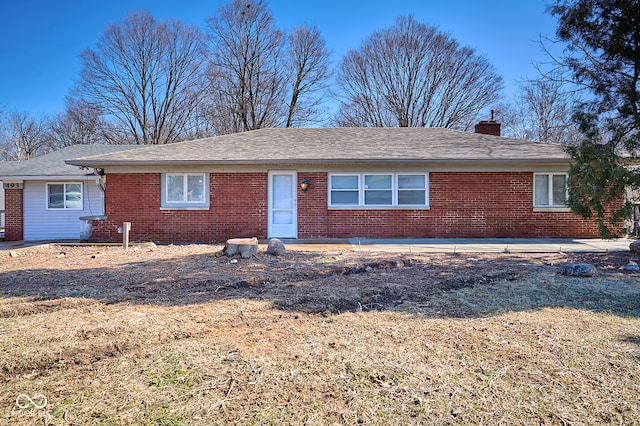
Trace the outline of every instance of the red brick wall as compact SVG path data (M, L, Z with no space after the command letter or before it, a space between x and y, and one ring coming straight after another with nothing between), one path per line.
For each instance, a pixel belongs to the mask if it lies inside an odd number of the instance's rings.
M130 241L183 242L219 242L234 237L251 237L266 238L267 220L267 173L210 173L210 210L161 210L161 174L108 174L105 195L107 221L93 221L91 240L122 241L122 235L117 232L124 222L131 222Z
M448 172L431 172L429 176L429 189L430 209L350 210L327 210L327 173L300 173L312 182L307 193L299 193L299 238L333 237L338 238L354 237L385 238L417 237L422 238L456 238L507 237L516 238L571 237L595 238L599 236L597 226L570 212L534 212L532 207L533 199L533 173L506 172L502 173Z
M23 239L23 189L5 189L5 240L10 241L18 241Z
M327 173L313 173L299 172L298 179L307 178L310 182L308 191L303 192L298 188L298 216L299 238L321 238L376 237L383 238L418 237L427 238L492 237L535 238L548 237L598 237L597 226L570 212L534 212L532 207L533 193L533 174L522 172L485 173L467 172L433 172L429 174L430 209L348 210L331 210L327 208ZM132 222L131 240L167 242L220 242L232 237L250 237L267 238L267 173L211 173L210 178L210 210L160 210L160 174L111 174L107 175L106 210L107 220L93 222L92 240L122 241L117 231L124 221Z

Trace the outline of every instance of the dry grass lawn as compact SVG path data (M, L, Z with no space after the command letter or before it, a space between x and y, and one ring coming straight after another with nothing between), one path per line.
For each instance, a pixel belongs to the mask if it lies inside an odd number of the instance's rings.
M11 257L0 251L0 424L102 425L273 424L339 425L346 424L404 425L419 424L640 424L640 274L620 270L632 257L631 253L581 255L579 259L594 263L600 272L596 278L574 278L557 275L558 266L578 258L563 254L533 255L497 254L486 255L400 254L345 252L291 252L279 259L264 254L234 263L216 254L220 246L193 245L181 246L139 247L126 252L114 247L52 247ZM46 396L48 405L42 409L17 407L16 400L19 394Z

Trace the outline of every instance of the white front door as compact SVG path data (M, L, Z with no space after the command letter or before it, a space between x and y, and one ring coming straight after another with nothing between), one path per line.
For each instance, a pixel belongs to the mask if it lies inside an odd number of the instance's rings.
M268 200L268 237L291 238L297 238L297 173L294 171L269 171Z

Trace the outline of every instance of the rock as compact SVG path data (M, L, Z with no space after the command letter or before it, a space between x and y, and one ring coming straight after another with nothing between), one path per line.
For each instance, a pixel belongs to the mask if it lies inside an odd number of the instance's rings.
M266 249L267 254L269 254L275 256L282 256L286 253L286 249L284 243L279 239L275 238L271 238L268 243L267 250Z
M624 265L622 269L626 271L640 271L640 267L637 263L633 261L629 261L628 264Z
M629 248L631 252L639 252L640 254L640 240L637 240L630 243Z
M587 263L576 263L572 264L564 265L560 271L561 275L580 277L592 277L597 276L597 270L594 265Z

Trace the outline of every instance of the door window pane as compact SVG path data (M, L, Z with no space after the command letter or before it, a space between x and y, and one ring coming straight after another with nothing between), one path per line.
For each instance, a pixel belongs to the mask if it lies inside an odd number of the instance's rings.
M276 209L289 209L293 207L292 181L293 177L289 175L277 175L273 177L272 206Z
M273 211L273 223L276 224L292 224L293 222L293 215L291 211Z

